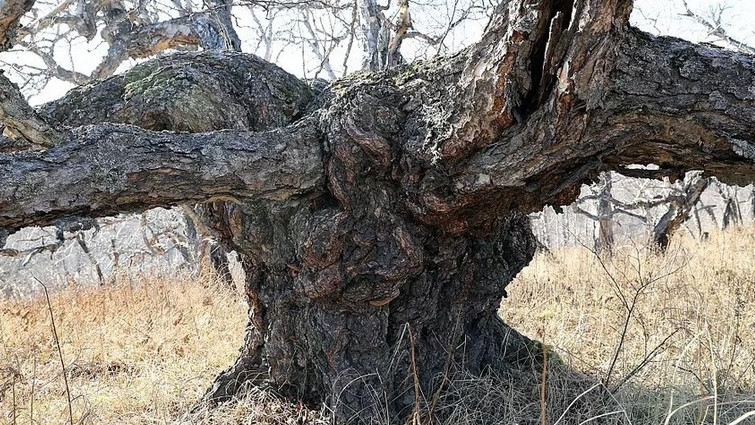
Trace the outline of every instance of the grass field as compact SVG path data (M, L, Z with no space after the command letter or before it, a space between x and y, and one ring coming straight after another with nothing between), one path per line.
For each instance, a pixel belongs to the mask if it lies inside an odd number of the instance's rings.
M236 294L205 286L196 278L178 275L170 279L148 278L129 280L124 278L112 287L74 287L51 296L51 305L67 372L74 423L111 423L150 424L170 422L194 404L218 371L231 364L237 354L243 336L246 306ZM37 424L61 424L69 422L68 403L57 347L51 330L50 313L44 297L24 302L0 304L0 423Z
M535 401L490 377L460 377L448 387L455 394L450 423L515 423L521 415L539 415L538 424L571 424L559 416L566 410L583 409L582 417L595 417L594 423L683 424L755 424L755 388L755 226L713 234L704 243L684 237L677 238L664 256L636 246L620 247L612 259L600 259L583 247L540 254L510 287L500 315L521 332L541 340L552 349L544 389ZM239 295L197 277L177 275L169 277L120 278L115 285L104 287L79 286L50 295L50 309L44 297L21 301L0 301L0 424L68 424L69 404L59 353L50 320L52 311L65 367L73 423L88 424L243 423L327 423L324 414L275 399L272 395L253 390L245 399L210 412L187 414L218 371L232 363L242 340L246 307ZM591 404L598 394L609 394L609 403Z
M755 226L713 233L704 243L685 236L676 238L663 256L645 247L623 246L611 259L601 259L585 248L567 248L551 254L542 253L518 276L499 312L505 321L527 335L543 341L576 369L587 373L604 383L615 395L617 408L626 410L633 424L665 423L670 411L677 410L668 422L688 424L718 423L726 424L755 410L755 244ZM739 423L755 424L755 412Z

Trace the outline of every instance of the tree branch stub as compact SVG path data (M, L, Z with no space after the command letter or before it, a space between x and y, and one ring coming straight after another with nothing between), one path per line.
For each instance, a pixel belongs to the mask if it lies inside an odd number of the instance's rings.
M37 114L28 104L17 87L0 70L0 123L5 127L5 131L17 144L30 146L39 149L44 149L63 142L69 137L65 132L50 125Z
M5 0L0 5L0 51L4 51L10 49L13 45L15 34L20 26L19 21L26 12L30 11L36 0Z

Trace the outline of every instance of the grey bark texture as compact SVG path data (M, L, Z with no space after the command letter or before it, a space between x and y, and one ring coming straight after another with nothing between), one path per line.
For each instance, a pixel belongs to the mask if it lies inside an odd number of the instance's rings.
M19 20L26 12L30 11L36 0L4 0L0 5L0 51L9 50L12 46L19 26Z
M538 346L515 332L496 316L506 286L530 260L537 245L524 215L548 204L568 204L578 196L580 184L604 171L635 163L655 163L671 175L693 167L709 170L725 182L740 183L755 180L755 105L753 57L644 34L628 27L631 0L525 1L501 2L480 43L454 56L338 80L319 93L268 63L236 53L181 54L145 63L124 74L79 89L39 110L45 121L73 126L68 140L47 150L0 153L0 236L30 225L46 225L75 216L100 216L186 202L219 201L212 225L225 248L238 251L246 274L245 291L251 307L245 341L238 362L220 376L205 397L210 404L229 399L244 382L264 374L282 394L332 407L337 423L366 423L385 415L400 423L413 412L433 417L432 395L443 389L443 376L452 364L474 374L492 370L516 377L523 386L537 366Z

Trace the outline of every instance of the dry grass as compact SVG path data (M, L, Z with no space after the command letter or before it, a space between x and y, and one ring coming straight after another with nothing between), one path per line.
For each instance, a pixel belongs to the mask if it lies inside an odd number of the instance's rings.
M630 246L619 249L613 258L601 259L585 248L569 248L551 254L541 253L510 288L508 297L501 306L501 315L505 321L527 335L542 339L577 369L589 372L614 392L622 408L650 415L659 422L632 422L637 423L663 423L673 395L675 408L688 401L698 401L672 418L685 417L683 423L698 424L713 421L714 408L719 417L733 417L755 408L755 249L755 226L710 234L710 240L702 242L686 237L676 238L666 254L661 255L649 249ZM733 403L737 408L729 412L733 404L713 405L717 403Z
M231 364L237 354L243 336L246 306L230 291L204 287L197 278L177 275L171 283L161 279L121 280L111 287L77 287L54 294L50 299L66 365L72 397L74 423L145 424L169 422L191 407L199 398L217 372ZM43 297L24 302L0 302L0 423L37 424L62 424L68 422L67 402L57 350L51 331L49 311Z
M510 288L500 313L509 324L553 348L545 388L538 384L525 393L518 382L507 377L455 374L438 406L449 425L501 423L576 424L594 417L593 423L628 424L664 424L671 409L692 403L670 416L669 424L729 424L755 407L755 227L713 234L705 243L678 237L665 256L637 247L620 248L613 258L600 260L583 247L539 255ZM216 373L233 361L241 342L246 307L237 294L202 285L202 279L180 276L172 280L147 278L138 281L122 279L115 285L102 288L78 287L53 295L52 306L68 371L75 423L156 424L170 423L203 424L266 424L327 423L327 416L254 389L236 403L224 405L213 411L187 412L205 390ZM44 298L20 302L0 301L0 424L67 424L66 395ZM535 372L530 379L537 384L541 375ZM755 423L755 415L739 423ZM569 416L558 421L565 410Z

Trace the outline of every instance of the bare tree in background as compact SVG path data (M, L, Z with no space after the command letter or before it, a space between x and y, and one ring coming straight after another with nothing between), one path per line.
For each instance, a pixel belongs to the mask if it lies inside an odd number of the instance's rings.
M711 42L722 43L727 46L738 51L751 55L755 54L755 48L729 35L726 28L727 24L725 21L725 13L732 8L725 2L719 3L710 7L707 14L700 13L692 10L686 0L681 0L684 7L684 15L701 25L708 30L708 37Z
M662 250L666 249L671 237L682 225L696 214L698 210L697 205L702 195L712 180L697 172L689 173L681 180L661 186L655 185L649 188L644 188L636 193L631 201L619 200L613 192L615 182L627 187L627 180L632 178L615 173L601 173L598 183L590 187L591 194L579 197L571 210L594 221L598 230L595 239L595 252L610 256L616 239L614 229L618 215L635 218L651 227L650 242ZM650 211L658 208L666 209L655 223L651 218ZM595 214L587 210L583 205L590 203L595 204ZM630 170L623 171L629 174Z
M59 2L46 2L31 21L13 33L11 41L15 47L10 52L16 55L3 54L3 66L22 76L25 82L20 89L30 93L42 90L53 78L76 85L80 85L111 76L125 61L148 58L170 49L240 50L240 41L231 22L231 0L214 0L201 3L203 7L198 9L189 1L120 1L103 0L98 1L68 0ZM76 70L73 65L81 59L73 57L78 46L85 42L105 54L91 72L86 73Z
M723 201L723 211L721 219L721 225L723 229L729 228L731 226L737 226L742 224L743 220L743 215L739 203L739 199L738 195L739 191L738 187L733 187L723 184L713 177L711 179L711 184L716 190Z
M622 214L646 221L646 216L633 211L644 207L633 203L622 202L614 197L613 188L615 173L609 172L604 172L599 175L598 181L589 187L592 194L579 197L574 204L572 210L594 221L597 225L598 230L595 239L594 249L596 253L607 256L612 256L616 236L614 231L616 216ZM596 205L596 210L594 214L586 210L581 204L593 201Z

